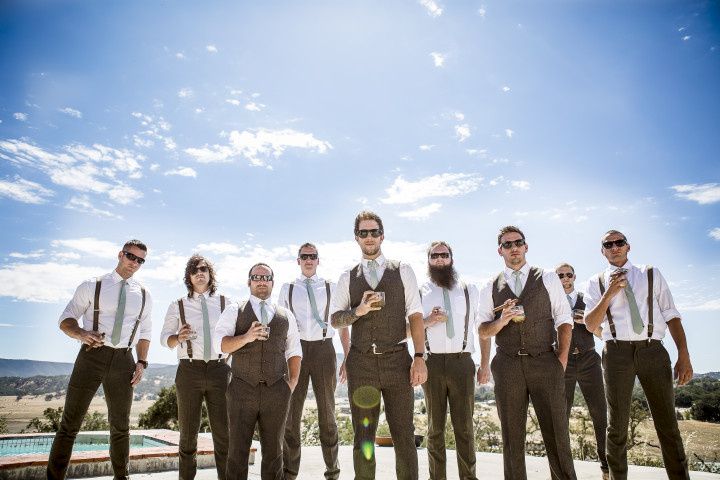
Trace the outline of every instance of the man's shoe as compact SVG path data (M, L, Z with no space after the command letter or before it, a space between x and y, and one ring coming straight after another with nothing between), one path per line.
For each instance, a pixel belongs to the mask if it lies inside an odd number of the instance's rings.
M602 480L610 480L609 472L605 471L602 471Z

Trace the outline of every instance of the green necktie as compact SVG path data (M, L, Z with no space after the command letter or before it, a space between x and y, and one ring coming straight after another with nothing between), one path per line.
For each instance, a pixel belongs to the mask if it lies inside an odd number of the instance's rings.
M630 311L633 330L637 335L643 332L644 326L634 294L629 284L624 288L624 289L628 302Z
M513 276L515 276L515 280L514 291L515 295L518 297L521 295L523 287L522 286L521 278L522 272L520 271L513 271Z
M126 284L126 280L122 279L120 286L120 290L113 329L111 336L111 343L116 347L120 342L126 304L126 292L125 288Z
M265 326L269 323L267 315L267 312L265 308L266 304L264 300L260 302L261 310L261 324Z
M371 259L368 263L368 269L370 276L370 285L372 289L376 288L379 282L376 269L378 265L376 261Z
M319 326L324 329L326 325L321 319L319 315L312 285L312 279L306 277L305 282L307 291L311 308L313 317Z
M204 295L200 294L201 301L201 305L203 320L203 328L204 346L203 359L206 363L210 360L211 352L211 343L210 328L209 315L206 301Z
M573 309L574 305L572 301L571 296L568 294L566 294L566 296L570 305L571 310Z
M455 336L454 325L453 321L451 304L448 291L446 288L442 288L443 294L444 307L448 318L446 322L446 334L448 338L452 338Z

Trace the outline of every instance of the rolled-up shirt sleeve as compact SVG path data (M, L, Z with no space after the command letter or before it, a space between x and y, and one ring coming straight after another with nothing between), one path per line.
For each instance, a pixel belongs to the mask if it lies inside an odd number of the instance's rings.
M152 335L152 310L153 304L152 297L149 291L146 289L146 293L145 306L142 314L140 320L138 336L138 340L146 340L151 341Z
M405 298L406 317L416 313L423 314L423 309L415 274L411 266L406 264L401 263L399 268L401 279L403 283Z
M177 301L172 301L168 307L165 317L163 326L160 337L160 342L162 346L169 348L168 341L170 336L177 334L180 325L179 312Z
M588 280L587 288L583 296L583 301L585 304L585 316L596 307L600 300L602 296L599 289L599 279L598 275L595 275ZM607 314L603 313L603 323L606 319L606 315Z
M554 319L554 323L556 331L561 324L570 324L572 328L574 323L572 317L570 307L560 279L554 271L546 271L543 276L543 282L548 292L550 298L552 314Z
M280 292L278 298L278 305L289 309L289 285L290 284L286 283L281 286Z
M653 292L664 320L666 323L675 318L681 319L681 316L674 303L674 301L668 285L662 274L657 268L653 268L654 272L654 285Z
M214 333L212 337L213 347L216 352L222 352L222 339L225 337L230 337L235 336L235 330L238 311L239 307L237 303L233 303L224 310L219 319L215 327Z
M300 336L295 317L288 309L284 309L288 319L289 326L286 340L285 356L286 360L292 357L297 356L302 358L302 349L300 341Z
M71 318L77 320L80 325L81 318L89 308L91 308L93 298L90 289L90 282L86 281L78 286L73 296L61 314L57 324L60 325L64 319Z
M350 272L346 271L340 276L335 289L331 296L331 300L330 315L331 315L339 311L349 310L350 308L349 280Z
M494 305L492 297L493 280L491 280L480 290L477 311L478 321L480 324L490 322L494 320L494 315L493 311Z

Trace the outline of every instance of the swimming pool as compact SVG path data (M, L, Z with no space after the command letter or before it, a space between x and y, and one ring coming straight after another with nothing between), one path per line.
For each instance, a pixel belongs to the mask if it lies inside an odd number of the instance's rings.
M51 433L47 435L20 436L0 438L0 457L36 454L49 454L54 437ZM109 434L97 433L86 434L79 433L73 448L73 453L88 451L108 451L110 446L109 443ZM144 435L130 435L130 448L135 449L151 448L171 446L174 444L159 439Z

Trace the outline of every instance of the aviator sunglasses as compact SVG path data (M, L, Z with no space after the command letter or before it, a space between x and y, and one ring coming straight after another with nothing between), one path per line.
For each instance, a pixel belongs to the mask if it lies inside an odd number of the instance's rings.
M562 279L566 277L570 279L574 277L574 274L572 273L559 273L557 274L560 279Z
M603 248L608 249L612 248L613 246L618 247L622 247L628 244L626 239L618 239L620 240L608 241L602 242L602 244Z
M312 254L302 253L304 254L300 254L299 257L302 260L317 260L318 258L318 254Z
M191 274L194 275L198 273L198 272L207 273L209 270L210 269L206 266L196 266L191 269Z
M384 232L380 229L373 229L365 230L367 229L357 230L356 235L361 238L367 238L368 234L372 236L372 238L376 238L380 237L383 233Z
M137 264L142 265L144 264L146 260L145 259L127 251L122 251L123 255L130 261L132 262L136 262Z
M430 259L436 259L441 258L446 259L450 258L450 254L447 252L443 252L439 253L432 253L429 255Z
M506 241L501 243L502 248L506 249L510 249L513 245L517 247L521 247L525 245L525 239L521 239L523 238L513 241Z

